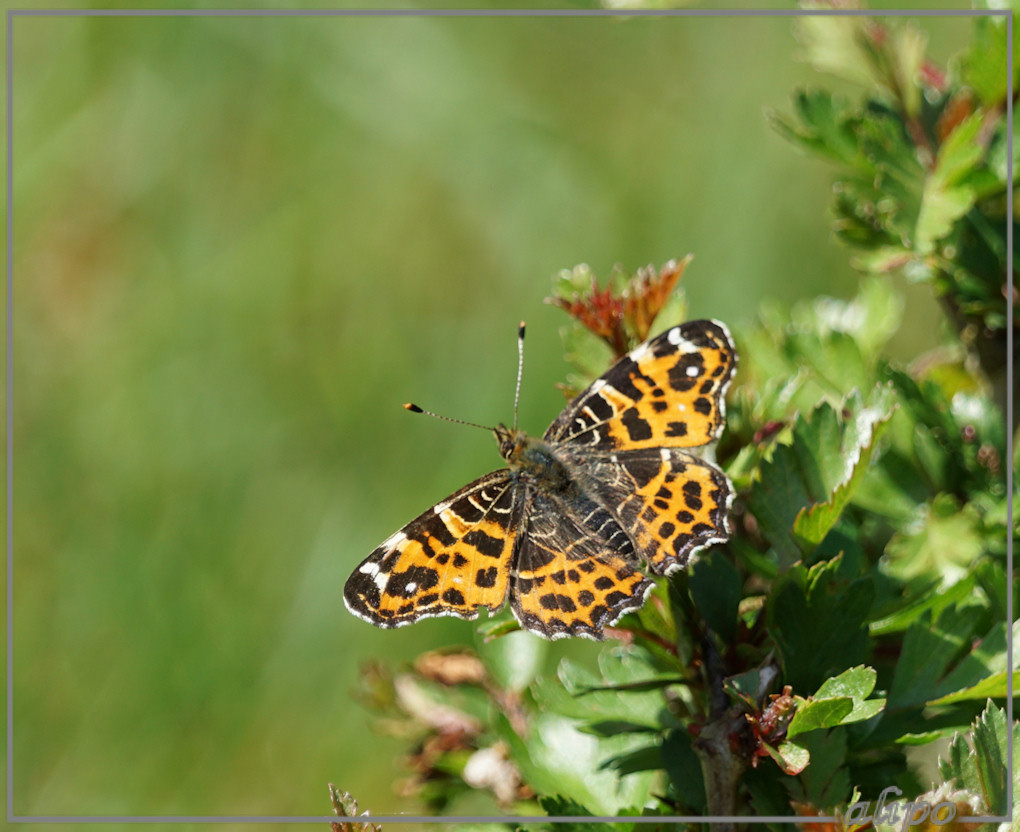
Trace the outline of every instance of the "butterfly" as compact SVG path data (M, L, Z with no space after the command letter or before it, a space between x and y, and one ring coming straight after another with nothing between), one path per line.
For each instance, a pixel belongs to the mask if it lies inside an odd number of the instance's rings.
M734 491L724 472L692 452L716 441L724 425L724 396L738 360L728 329L718 321L698 320L675 326L634 348L569 403L540 439L501 424L492 429L506 467L483 476L426 511L383 542L354 571L345 585L344 601L351 613L383 629L403 626L431 616L455 616L473 620L484 606L491 614L508 602L522 628L552 640L575 635L602 641L605 628L643 605L655 577L686 568L695 552L729 538L728 515Z

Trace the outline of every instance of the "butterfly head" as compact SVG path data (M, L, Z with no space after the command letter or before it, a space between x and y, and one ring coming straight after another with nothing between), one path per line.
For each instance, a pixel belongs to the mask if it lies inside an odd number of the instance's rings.
M498 443L500 455L509 462L518 457L526 443L527 438L523 431L516 428L510 428L500 422L493 430L494 435Z

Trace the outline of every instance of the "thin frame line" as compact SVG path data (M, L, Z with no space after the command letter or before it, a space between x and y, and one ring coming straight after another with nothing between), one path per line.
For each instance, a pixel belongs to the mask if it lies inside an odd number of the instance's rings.
M7 657L6 708L6 760L7 816L9 822L12 816L11 802L13 795L13 568L13 416L12 411L13 389L13 16L9 11L7 17L7 104L6 108L7 126L6 132L7 148L6 240L7 244L6 265L7 272L6 307L6 417L7 421L6 442L6 514L7 526L6 535L7 555L6 573L7 631L6 635Z
M72 16L95 17L138 16L192 17L231 17L250 16L273 17L611 17L802 17L829 16L868 17L929 17L934 16L957 17L1008 16L1009 10L949 9L888 10L844 9L759 9L737 10L683 9L652 10L648 9L498 9L396 9L380 10L362 9L340 10L333 9L313 10L256 9L240 10L193 9L187 10L159 9L132 10L116 9L68 10L54 9L17 9L8 11L17 16Z
M1007 579L1006 583L1007 613L1007 691L1006 712L1009 741L1006 750L1009 784L1013 782L1013 746L1015 730L1013 708L1013 582L1010 578L1013 574L1013 523L1014 443L1013 439L1014 377L1014 297L1015 285L1013 267L1013 195L1014 191L1013 166L1013 65L1014 19L1011 14L1006 20L1007 96L1006 100L1007 172L1008 197L1006 208L1007 289L1006 366L1006 382L1007 492ZM1007 789L1007 823L1013 814L1013 787Z
M1007 30L1007 185L1010 198L1007 202L1007 363L1007 570L1012 575L1013 459L1012 415L1013 409L1013 269L1013 259L1012 70L1013 18L1010 10L948 9L888 10L846 9L774 9L728 10L681 9L664 10L580 9L500 9L281 10L263 9L231 10L200 9L184 10L164 9L124 10L7 9L7 303L7 593L7 822L34 823L69 823L92 822L125 823L316 823L337 821L335 816L14 816L12 811L13 789L13 311L13 18L20 17L614 17L861 17L1005 17ZM805 818L797 816L752 817L647 816L421 816L382 815L370 817L377 823L540 822L550 823L614 821L692 823L719 822L760 823L801 823ZM1012 674L1012 582L1007 580L1007 718L1011 738L1013 733ZM1009 815L959 818L958 823L1008 822L1012 814L1012 789L1008 790ZM1012 741L1007 748L1007 771L1012 775ZM833 822L838 818L817 816L811 820Z

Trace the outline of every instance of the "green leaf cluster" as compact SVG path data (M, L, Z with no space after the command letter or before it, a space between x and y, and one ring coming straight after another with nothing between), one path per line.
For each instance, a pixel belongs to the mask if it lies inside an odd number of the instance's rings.
M736 487L730 541L702 552L690 570L658 583L643 608L619 621L591 667L574 658L545 666L546 644L503 620L489 623L479 651L486 678L440 689L434 704L469 714L453 738L392 696L378 701L412 725L420 792L433 809L478 808L478 794L506 813L577 817L567 828L595 829L584 817L616 816L618 830L648 828L626 817L753 813L777 816L831 814L894 785L910 798L929 788L918 772L916 747L955 736L930 796L951 801L961 814L1003 811L1006 722L1001 706L1020 670L1006 648L1017 615L1008 606L1007 540L1020 537L1008 518L1006 430L992 366L969 355L961 321L978 321L985 332L1004 333L1004 239L1003 88L994 69L1006 48L997 21L978 21L973 46L944 74L926 60L922 32L909 25L877 32L862 18L813 18L800 30L808 60L865 86L865 98L854 104L822 91L800 93L793 117L772 117L782 134L842 167L835 207L837 236L854 247L865 271L857 297L806 299L790 308L766 303L753 324L733 327L741 362L715 458ZM935 285L960 338L904 367L888 358L886 344L899 325L904 304L885 272L894 268ZM605 343L574 324L565 337L578 382L603 372L610 359ZM513 797L469 773L482 751L503 762ZM581 266L556 277L555 296L575 300L594 283ZM678 291L658 323L669 325L685 306ZM633 284L619 271L609 289Z
M1009 197L1007 170L1007 138L1012 126L1006 122L1007 74L1006 19L992 16L976 18L972 44L943 69L925 57L926 37L916 26L856 17L816 17L803 19L798 26L805 57L816 69L851 81L863 90L856 99L820 89L798 91L790 114L769 113L771 124L781 135L804 150L837 165L840 170L832 206L834 231L839 239L855 250L855 265L869 273L903 272L910 280L930 282L960 320L1002 335L1006 327L1006 204Z

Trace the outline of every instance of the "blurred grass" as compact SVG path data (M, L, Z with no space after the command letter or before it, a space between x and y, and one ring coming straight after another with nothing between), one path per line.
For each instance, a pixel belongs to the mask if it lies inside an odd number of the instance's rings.
M445 619L387 633L348 615L339 596L346 575L378 542L431 503L499 463L491 439L479 432L407 416L398 405L407 399L457 417L490 423L511 418L517 320L529 321L521 423L540 433L564 403L552 385L565 374L556 333L562 313L542 305L552 272L586 260L600 273L696 253L684 279L694 315L746 322L762 299L850 293L857 282L827 229L828 169L800 157L765 127L763 106L786 107L792 86L817 81L793 56L789 19L485 19L17 18L15 25L15 712L15 812L23 814L325 814L330 779L378 815L415 808L392 793L399 744L372 734L350 694L359 661L409 659L424 649L472 638L473 624ZM937 312L923 291L912 291L898 348L906 358L932 343ZM966 20L925 23L953 49L968 36Z

